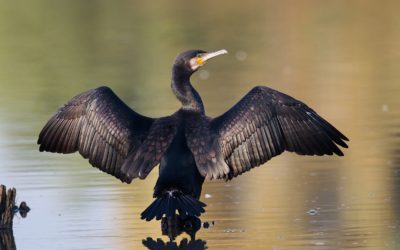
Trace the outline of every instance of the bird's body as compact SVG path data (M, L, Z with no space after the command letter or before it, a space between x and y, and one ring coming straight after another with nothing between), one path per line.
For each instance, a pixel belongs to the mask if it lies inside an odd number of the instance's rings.
M70 153L78 151L94 166L118 178L122 181L129 183L135 178L144 179L155 166L159 163L159 175L154 191L155 200L142 214L142 219L150 220L154 218L160 219L164 215L168 218L174 216L176 211L182 216L198 216L203 212L205 204L199 201L204 178L229 180L265 162L286 150L303 155L319 155L332 154L343 155L337 145L348 147L343 140L348 140L345 136L305 104L287 95L266 87L255 87L227 112L216 118L206 116L201 98L190 82L190 76L210 58L226 53L226 51L208 52L197 50L183 52L177 57L172 70L172 90L183 106L175 114L160 118L151 118L140 115L127 106L107 87L100 87L83 93L73 98L50 119L39 135L40 150L61 153Z
M204 180L204 177L200 175L195 160L191 151L188 147L185 132L189 129L186 124L190 124L186 120L191 117L192 114L188 114L189 112L181 109L177 114L181 123L178 124L177 132L172 142L162 158L161 158L159 170L159 177L156 184L154 192L155 197L159 196L164 190L181 190L183 193L190 194L197 199L200 197L202 184Z

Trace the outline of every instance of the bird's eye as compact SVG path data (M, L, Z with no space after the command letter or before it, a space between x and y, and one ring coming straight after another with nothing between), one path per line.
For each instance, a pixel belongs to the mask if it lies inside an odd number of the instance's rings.
M196 56L198 58L200 58L202 56L199 52Z

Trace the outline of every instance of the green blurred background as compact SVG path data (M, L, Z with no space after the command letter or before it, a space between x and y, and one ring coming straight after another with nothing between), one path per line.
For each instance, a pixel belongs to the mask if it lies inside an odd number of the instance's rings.
M179 52L190 49L216 50L226 48L230 55L215 59L192 77L192 82L202 96L208 115L215 116L227 110L255 85L267 85L302 100L331 122L350 138L350 149L344 151L346 157L301 157L287 153L231 182L206 182L202 199L208 204L207 212L201 219L217 222L214 227L199 232L197 237L207 242L208 249L396 249L400 247L399 231L400 151L400 32L399 1L356 0L350 1L98 1L91 0L15 1L0 0L0 183L17 188L20 199L28 202L32 209L26 220L16 220L14 233L17 249L141 249L143 239L161 237L159 222L146 223L139 219L139 214L152 200L152 189L158 173L154 170L147 180L125 185L93 168L78 155L56 155L38 152L36 142L40 129L54 112L74 95L100 85L108 85L135 110L145 115L154 117L168 115L180 107L170 89L170 72L173 60Z

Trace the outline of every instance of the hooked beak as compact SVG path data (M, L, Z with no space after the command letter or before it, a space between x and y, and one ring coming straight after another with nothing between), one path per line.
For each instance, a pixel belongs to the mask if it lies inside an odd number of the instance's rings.
M201 57L204 62L210 59L220 55L227 54L228 52L228 51L224 49L216 51L204 53Z
M195 71L200 67L204 65L206 61L210 59L220 55L226 54L228 53L227 50L223 49L221 50L220 50L212 52L207 52L203 53L198 56L195 57L190 60L190 66L193 71Z

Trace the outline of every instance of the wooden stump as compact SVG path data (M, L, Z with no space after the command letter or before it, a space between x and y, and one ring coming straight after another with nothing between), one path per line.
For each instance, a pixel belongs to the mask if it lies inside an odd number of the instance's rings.
M10 189L7 191L6 187L4 185L0 185L0 230L5 229L12 229L13 221L14 210L15 206L16 190L15 188Z
M14 240L12 227L13 225L13 218L15 207L16 189L14 188L7 190L4 185L0 185L0 250L12 250L16 249L15 241Z

